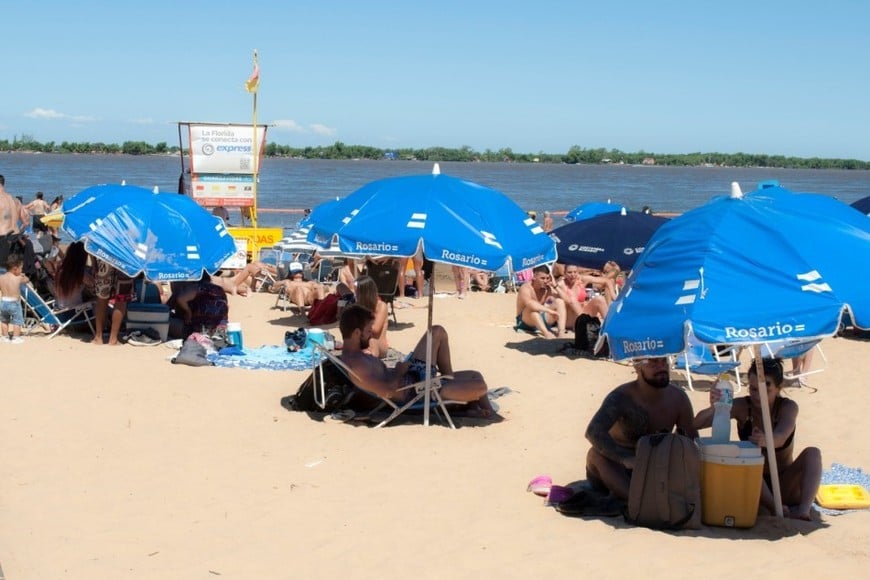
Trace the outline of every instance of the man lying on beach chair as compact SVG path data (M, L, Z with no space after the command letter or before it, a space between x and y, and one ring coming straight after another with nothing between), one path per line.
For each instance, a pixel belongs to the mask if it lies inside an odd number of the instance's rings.
M371 312L357 303L345 309L341 316L339 326L343 341L341 361L351 374L351 379L358 388L378 396L390 405L395 410L380 426L386 424L424 397L426 362L426 336L424 335L406 360L398 363L395 368L388 368L381 359L366 352L371 335L373 316ZM487 395L487 386L481 374L474 370L453 371L447 332L442 326L432 326L432 354L435 364L431 371L431 376L441 379L431 389L432 396L453 426L444 404L449 401L469 404L466 416L494 418L495 414Z

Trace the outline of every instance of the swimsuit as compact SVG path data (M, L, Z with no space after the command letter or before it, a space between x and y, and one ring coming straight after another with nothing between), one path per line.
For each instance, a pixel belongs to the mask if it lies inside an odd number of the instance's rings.
M750 410L747 420L742 423L738 424L738 436L741 441L748 441L754 428L751 411L751 402L749 396L742 398L746 400ZM774 403L771 413L771 418L772 428L776 427L780 408L780 404L783 399L777 398ZM792 445L796 429L794 429L783 444L783 445L775 449L775 452L786 450Z
M515 330L520 330L526 332L536 333L539 330L535 327L527 324L522 320L522 314L517 314L516 319ZM547 322L546 317L546 313L540 312L539 314L544 323L545 327L552 331L552 329Z
M403 378L405 386L425 380L426 374L426 361L414 357L412 353L407 356L406 360L409 364L408 368ZM438 374L438 370L435 365L431 365L431 376L434 377Z
M2 297L0 300L0 321L15 326L24 326L24 321L23 312L19 298Z
M746 421L738 424L738 436L741 441L748 441L754 427L752 417L750 396L741 398L747 401L747 405L749 409L749 415ZM778 419L782 399L777 396L771 411L771 417L772 429L775 429ZM796 428L794 428L784 443L780 447L774 448L777 455L781 452L789 449L793 444ZM764 474L763 476L769 487L771 484L768 464L765 459ZM777 464L778 468L781 472L782 467L778 461ZM766 449L762 446L762 452L766 454Z

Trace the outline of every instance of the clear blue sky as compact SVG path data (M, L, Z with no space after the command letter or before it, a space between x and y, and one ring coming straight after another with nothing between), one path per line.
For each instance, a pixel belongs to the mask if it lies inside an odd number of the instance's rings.
M338 141L382 147L469 146L476 150L510 148L517 152L564 153L573 145L662 153L735 152L870 159L870 3L864 0L815 2L767 0L590 2L559 0L328 1L260 0L35 1L21 0L3 5L1 139L29 136L39 141L177 142L176 121L252 122L252 96L242 88L252 69L253 48L259 50L261 73L258 122L270 124L268 141L299 147L325 145Z

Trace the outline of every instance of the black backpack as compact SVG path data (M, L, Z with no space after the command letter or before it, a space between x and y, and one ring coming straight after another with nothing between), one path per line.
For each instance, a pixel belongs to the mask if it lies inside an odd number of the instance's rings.
M597 352L593 352L600 335L601 323L598 318L587 314L582 314L575 319L574 332L574 348L584 353L597 357L606 358L610 356L609 345L605 342Z

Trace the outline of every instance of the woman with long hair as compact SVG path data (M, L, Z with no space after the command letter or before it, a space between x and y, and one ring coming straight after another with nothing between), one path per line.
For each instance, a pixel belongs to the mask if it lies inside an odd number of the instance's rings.
M385 359L389 346L387 338L388 316L388 309L386 303L379 297L377 285L370 276L361 276L356 281L356 293L355 302L372 312L374 316L372 328L372 339L369 344L367 351L374 356Z
M74 242L67 248L66 253L56 272L54 282L54 292L58 306L65 307L75 306L84 302L83 291L93 284L87 269L88 255L84 248L83 242Z
M799 405L793 400L783 397L782 390L784 375L782 360L778 358L767 358L762 360L766 383L763 387L759 386L755 362L749 369L749 396L734 399L731 410L731 418L737 422L737 433L740 441L750 441L761 448L766 457L765 438L762 423L762 405L769 405L777 466L784 514L789 517L809 520L812 504L819 487L822 473L821 451L815 447L807 447L794 457L794 442ZM721 390L713 388L710 392L710 407L699 412L694 419L695 428L701 429L712 425L714 411L713 406L721 396ZM772 512L775 510L768 463L766 459L760 504Z

